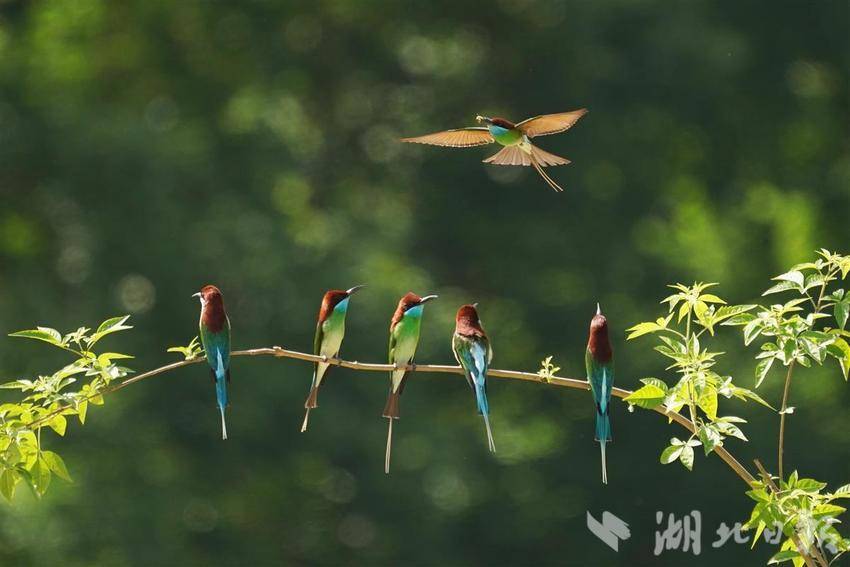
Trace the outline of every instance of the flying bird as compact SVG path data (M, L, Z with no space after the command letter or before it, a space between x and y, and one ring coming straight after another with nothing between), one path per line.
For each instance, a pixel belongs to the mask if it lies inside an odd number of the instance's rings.
M476 397L478 411L484 418L489 448L491 452L496 452L489 420L489 411L486 393L486 383L487 373L493 353L489 340L482 326L476 309L477 304L461 306L456 315L456 326L452 341L452 348L456 359L463 369L467 380Z
M330 365L326 360L337 356L345 333L345 322L350 296L366 286L358 285L345 291L337 290L330 290L325 293L319 312L314 342L314 354L323 357L325 361L316 362L310 391L305 403L305 416L300 432L305 432L307 428L310 410L317 407L317 395L325 374Z
M216 388L217 403L221 413L222 439L227 439L227 433L225 419L225 409L228 404L228 398L227 385L230 381L231 325L226 313L221 292L216 286L206 285L197 293L192 296L200 298L201 308L199 325L200 337Z
M568 159L549 153L534 145L530 139L539 136L564 132L574 125L587 112L586 108L568 112L535 116L515 124L503 118L476 117L476 121L485 125L443 131L418 137L402 138L403 142L418 143L450 147L469 147L490 144L496 142L504 146L501 150L482 162L500 165L533 166L550 187L556 191L564 191L542 168L549 166L564 165L570 163Z
M385 473L389 474L392 440L392 429L393 421L399 418L399 398L403 391L406 375L406 366L412 362L418 345L423 311L425 303L439 296L430 294L422 297L410 292L401 298L392 318L389 330L390 331L388 361L397 368L390 372L390 386L388 398L382 416L389 419L385 461Z
M614 377L614 364L612 347L609 340L607 319L602 313L598 303L597 311L590 324L589 337L585 357L587 376L594 399L596 410L596 416L595 439L600 442L602 473L602 482L607 485L606 443L612 440L609 412L609 405Z

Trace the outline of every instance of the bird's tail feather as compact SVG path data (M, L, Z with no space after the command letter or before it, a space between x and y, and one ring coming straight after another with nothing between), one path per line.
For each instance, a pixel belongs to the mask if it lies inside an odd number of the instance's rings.
M489 450L494 453L496 452L495 446L493 438L488 414L483 414L487 434Z
M391 391L388 396L383 413L383 417L394 419L399 419L400 415L399 405L400 393Z
M385 474L389 474L391 456L392 440L392 436L393 418L388 418L388 432L386 448L385 459Z
M220 406L221 419L222 431L222 440L227 440L227 432L225 418L225 408L222 406Z
M604 413L597 411L596 418L596 425L595 436L596 440L600 442L602 473L602 480L605 485L607 482L606 444L612 440L612 432L611 428L610 417L607 411Z
M543 169L534 153L532 153L531 158L531 162L535 169L550 187L557 192L562 192L563 190ZM532 151L535 152L539 149L535 147Z
M602 476L602 480L603 484L608 484L607 475L606 450L606 441L602 440L604 441L600 441L601 458Z
M477 402L477 406L479 414L484 415L489 415L489 409L484 383L475 382L475 393Z
M307 407L305 410L305 415L302 424L300 432L306 432L308 424L309 416L311 407Z
M612 432L610 418L608 413L602 413L597 411L596 417L595 434L595 441L612 441Z

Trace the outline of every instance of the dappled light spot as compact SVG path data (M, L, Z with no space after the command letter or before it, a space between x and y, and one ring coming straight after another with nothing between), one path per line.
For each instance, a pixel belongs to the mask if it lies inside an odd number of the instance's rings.
M470 498L469 489L466 483L455 469L446 467L428 469L423 482L425 491L429 496L436 507L446 512L457 513L468 507Z
M373 522L365 516L354 514L344 517L340 523L337 531L337 535L341 543L349 547L356 548L362 548L367 546L372 543L376 535L376 529Z
M194 532L202 533L212 531L217 525L219 518L219 514L210 501L197 499L188 502L184 508L183 513L183 521L187 529Z
M152 282L147 278L138 274L128 274L121 279L117 286L117 294L120 303L125 310L131 313L143 313L149 311L155 303L156 297L156 291Z

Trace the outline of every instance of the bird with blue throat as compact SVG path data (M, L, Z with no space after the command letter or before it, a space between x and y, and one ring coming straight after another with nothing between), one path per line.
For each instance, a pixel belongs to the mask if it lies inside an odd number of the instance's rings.
M324 359L315 363L314 371L310 390L304 406L306 410L301 432L305 432L307 429L310 410L317 407L317 395L329 366L328 359L337 357L345 334L345 323L350 297L365 286L364 285L358 285L346 290L329 290L324 295L319 312L314 342L314 354Z
M391 453L393 421L400 418L399 407L399 400L404 388L407 375L406 367L413 361L419 341L424 306L427 302L437 298L437 295L428 295L421 297L410 291L401 298L391 320L389 330L390 334L388 358L389 363L395 367L390 373L390 387L388 396L382 416L389 420L385 459L385 473L389 473Z
M222 431L222 439L227 440L227 433L225 417L225 409L228 405L228 394L227 387L230 380L231 326L225 308L221 292L215 285L206 285L192 297L199 297L201 308L199 324L200 337L215 385L217 404L220 410Z
M486 380L489 366L492 360L493 352L489 339L481 324L477 310L477 303L461 306L456 315L456 325L452 340L452 349L456 359L461 366L468 382L475 395L478 413L483 416L486 429L489 451L496 452L489 420L489 411Z
M600 443L602 474L602 482L607 485L606 443L612 441L612 433L609 413L611 396L614 378L614 366L613 351L609 339L607 318L602 314L601 307L597 303L597 310L590 324L589 337L585 355L587 377L594 399L596 411L595 439Z
M559 192L564 190L542 169L546 167L570 164L570 160L547 152L532 143L530 138L564 132L570 128L583 116L587 113L587 109L579 109L574 111L536 116L515 124L504 118L476 116L476 121L485 125L448 130L416 137L402 138L403 142L427 144L448 147L468 147L498 143L504 148L482 162L498 165L523 166L532 166L552 189Z

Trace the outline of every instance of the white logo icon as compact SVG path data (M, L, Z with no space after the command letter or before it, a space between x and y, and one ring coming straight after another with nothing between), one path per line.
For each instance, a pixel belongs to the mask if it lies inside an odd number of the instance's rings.
M628 525L616 516L605 510L602 515L602 522L597 521L588 510L587 515L587 526L590 532L615 551L618 551L618 545L620 540L628 540L631 534Z

